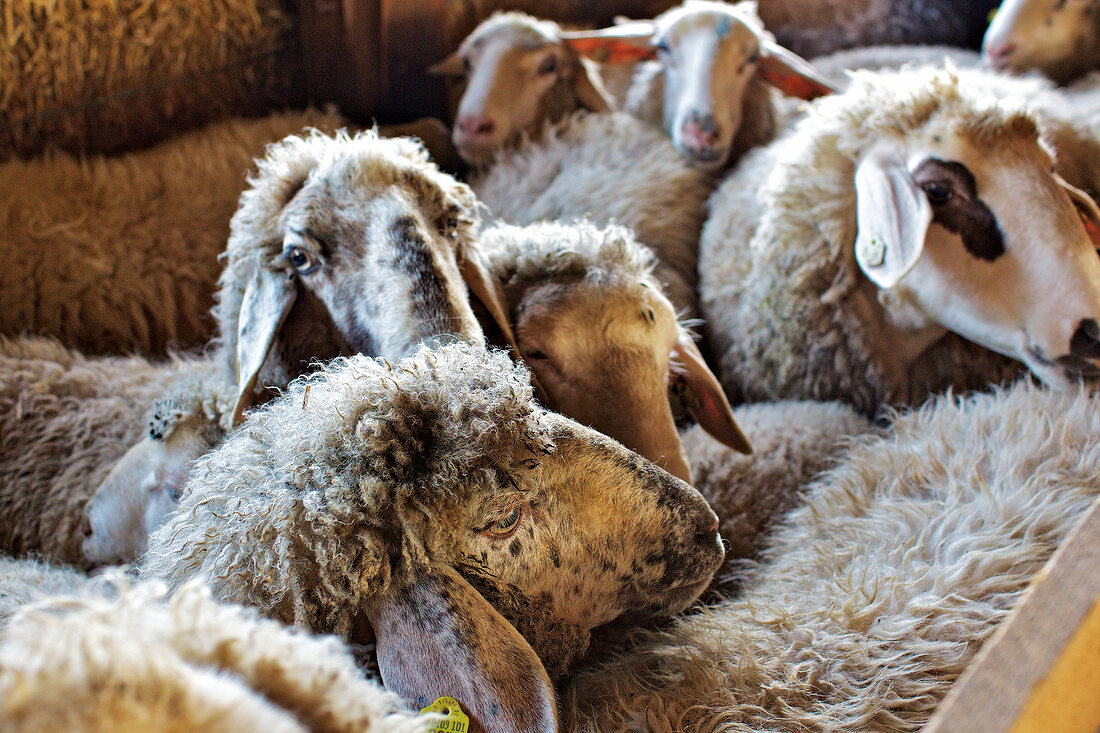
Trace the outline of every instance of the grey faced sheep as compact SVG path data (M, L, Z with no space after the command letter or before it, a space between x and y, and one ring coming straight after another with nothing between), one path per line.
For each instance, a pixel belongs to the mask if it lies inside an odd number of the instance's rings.
M215 598L254 605L262 614L317 631L334 632L357 644L374 639L385 685L422 707L441 695L456 697L485 730L555 730L556 710L548 673L555 678L586 644L589 629L626 613L635 618L681 611L704 589L723 555L715 516L696 490L598 433L535 404L528 372L503 354L460 342L422 351L395 364L360 356L338 360L310 377L294 382L281 398L250 414L244 426L196 464L179 507L151 537L141 572L178 586L193 576L209 581Z
M0 632L0 722L8 732L75 731L111 733L118 731L203 731L207 733L323 733L409 733L428 730L432 718L415 716L397 697L360 673L349 650L335 639L315 637L259 617L254 611L233 605L213 603L208 590L194 582L167 597L161 584L132 585L117 577L109 582L84 580L88 588L70 595L56 596L21 610ZM4 564L32 563L23 559Z
M1063 393L1020 382L1010 389L963 398L945 396L895 420L891 435L860 440L839 465L812 484L807 503L788 516L741 595L679 621L665 632L644 635L617 660L576 674L562 699L573 700L574 729L582 731L870 731L896 733L921 729L951 686L1100 494L1100 398L1077 387Z
M615 49L625 45L649 49L658 59L640 65L635 71L623 109L665 130L679 154L702 170L719 171L738 159L746 150L774 139L777 127L772 89L807 100L833 92L833 88L810 64L776 43L757 18L755 2L742 2L734 5L706 0L690 0L650 21L640 21L596 31L565 33L565 42L587 49Z
M589 223L544 222L521 227L496 223L482 231L479 241L491 273L502 285L507 312L521 356L537 378L550 407L608 435L690 483L691 468L682 448L669 398L669 388L682 395L688 409L713 438L745 454L752 449L734 420L726 397L653 274L654 258L627 229L619 226L597 227Z
M246 406L270 397L269 387L281 387L310 367L310 361L363 350L397 359L421 340L445 334L481 342L483 334L469 304L463 271L475 292L491 281L470 247L478 218L470 189L437 170L421 147L405 139L381 139L372 131L355 136L291 138L271 148L234 218L216 314L223 337L208 358L187 365L160 367L135 359L89 360L55 346L15 341L7 348L12 361L2 376L4 461L0 462L0 506L5 509L4 549L14 552L40 550L65 562L82 563L80 524L84 505L96 494L87 511L92 533L83 546L90 561L99 563L132 557L154 523L173 502L191 462L233 427ZM24 457L29 450L41 459L28 464ZM49 354L23 353L28 349L47 349ZM20 406L42 402L34 411Z
M494 14L471 32L455 52L430 68L430 73L451 77L460 82L454 91L460 96L451 138L463 160L476 165L487 164L500 148L514 144L524 135L537 136L540 126L556 122L580 108L605 112L613 106L593 62L583 58L561 42L561 29L556 23L515 12Z
M1052 2L1048 0L1004 0L990 24L982 41L982 56L994 69L1018 73L1036 69L1060 84L1066 84L1094 69L1100 68L1100 16L1094 1Z
M975 388L1018 375L1021 360L1041 379L1056 386L1096 376L1100 349L1100 263L1086 227L1095 230L1100 213L1090 198L1051 173L1053 162L1032 115L962 82L952 71L918 71L859 75L847 92L818 100L790 133L748 157L715 194L700 246L701 302L726 389L750 400L789 398L846 400L868 416L887 403L916 403L946 387Z
M24 334L52 336L88 354L138 353L163 356L169 350L197 347L213 336L214 324L209 315L231 218L253 159L262 155L265 145L310 126L332 131L346 123L333 113L313 111L276 115L256 120L231 120L215 124L146 150L119 156L82 159L63 154L29 161L11 160L0 165L0 238L9 263L0 276L0 335Z

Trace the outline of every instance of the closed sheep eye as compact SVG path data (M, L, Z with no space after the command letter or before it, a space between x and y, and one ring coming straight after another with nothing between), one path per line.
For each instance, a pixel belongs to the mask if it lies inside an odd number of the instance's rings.
M525 503L513 505L506 515L483 530L482 534L494 539L503 539L509 537L514 534L520 523L526 510L529 505Z
M670 47L666 39L661 39L652 44L657 53L663 55L669 53Z

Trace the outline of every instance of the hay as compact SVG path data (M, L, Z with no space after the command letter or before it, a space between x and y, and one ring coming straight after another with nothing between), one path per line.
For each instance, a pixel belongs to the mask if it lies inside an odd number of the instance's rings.
M228 114L254 114L285 104L290 95L292 56L289 21L275 0L5 0L0 5L0 138L0 160L53 148L79 153L114 152L144 146L167 135Z

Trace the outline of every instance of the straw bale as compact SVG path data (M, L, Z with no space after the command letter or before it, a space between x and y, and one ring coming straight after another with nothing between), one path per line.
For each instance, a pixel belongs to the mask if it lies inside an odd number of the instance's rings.
M275 0L4 0L0 5L0 99L0 161L17 155L26 156L51 148L80 153L111 153L143 146L206 121L232 115L248 115L285 105L291 94L291 22Z

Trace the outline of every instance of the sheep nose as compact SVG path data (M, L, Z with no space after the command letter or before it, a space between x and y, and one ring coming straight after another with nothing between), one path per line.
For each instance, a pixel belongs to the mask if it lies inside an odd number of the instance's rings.
M1100 326L1095 319L1088 318L1081 321L1072 336L1070 342L1070 351L1072 355L1087 359L1100 359Z
M1012 55L1016 52L1017 48L1016 44L1011 42L995 43L985 48L985 52L989 61L994 68L998 70L1003 70L1009 67Z
M716 123L712 115L696 111L691 114L681 127L681 133L686 146L694 150L711 148L718 142L718 132Z
M472 137L489 135L495 130L495 123L490 119L482 117L461 117L456 122L459 129L463 134Z

